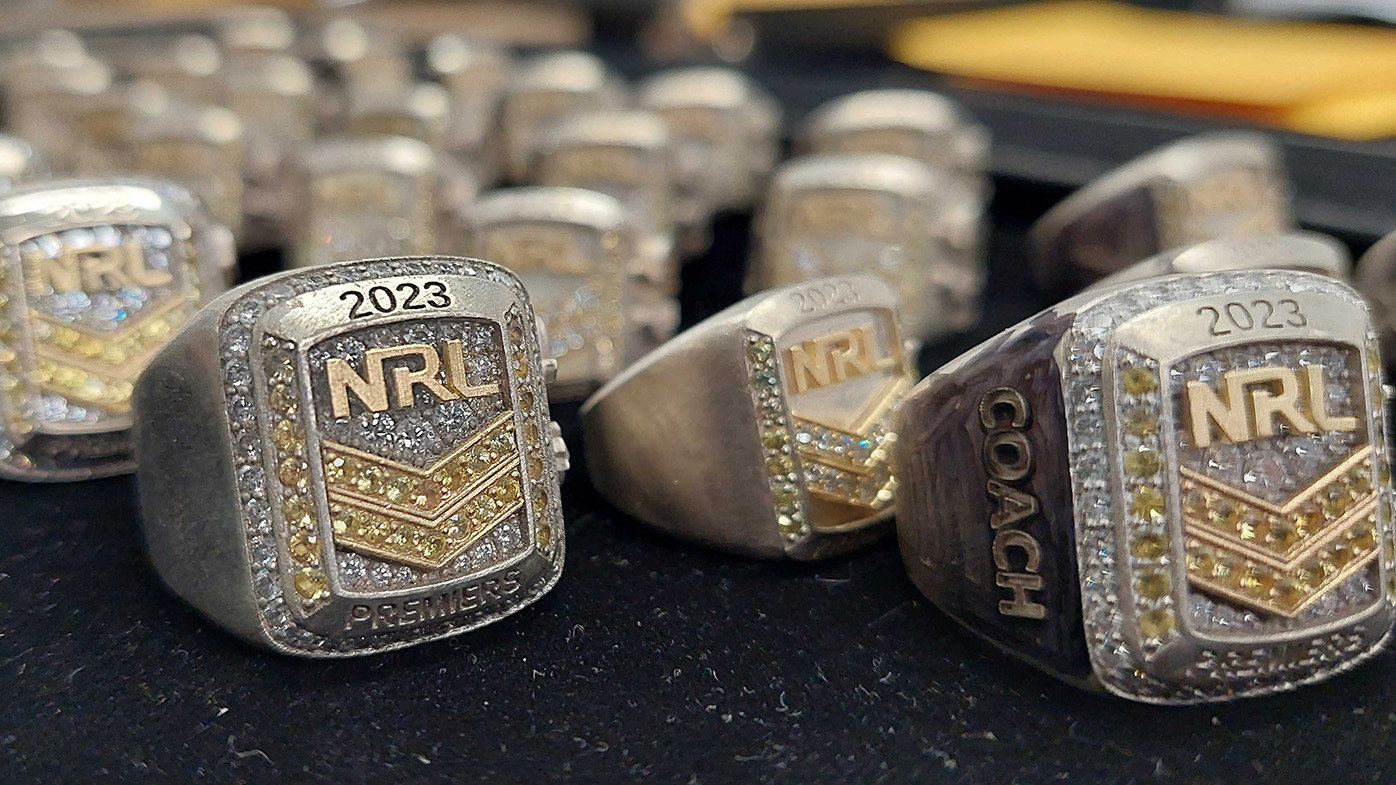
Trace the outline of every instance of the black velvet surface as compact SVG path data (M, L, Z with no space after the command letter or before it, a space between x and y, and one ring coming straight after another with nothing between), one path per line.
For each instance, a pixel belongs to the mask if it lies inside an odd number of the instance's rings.
M850 558L813 565L770 564L734 558L655 535L614 512L590 490L580 465L564 486L568 549L564 579L533 607L480 631L389 655L339 662L309 662L253 651L200 618L162 588L139 551L130 478L64 485L0 485L0 783L535 783L549 781L714 783L860 783L1386 782L1396 773L1396 655L1386 654L1351 673L1289 695L1200 708L1160 709L1076 691L986 648L921 599L905 577L891 539ZM1026 285L1021 243L1026 222L1057 196L1000 182L996 202L992 287L984 325L974 334L926 351L926 370L1040 306ZM720 224L715 249L684 272L687 322L727 304L738 292L747 221L729 217ZM557 411L581 464L575 405Z

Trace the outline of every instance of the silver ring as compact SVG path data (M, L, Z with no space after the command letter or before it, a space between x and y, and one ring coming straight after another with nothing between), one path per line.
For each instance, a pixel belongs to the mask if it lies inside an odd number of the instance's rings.
M526 607L551 588L561 573L564 549L558 475L567 468L566 450L550 417L531 305L517 277L490 263L446 257L419 257L355 262L284 273L242 286L211 304L157 356L139 380L134 398L142 523L151 561L168 586L205 615L248 642L279 652L312 657L350 656L384 651L473 629Z
M1179 273L1197 273L1252 269L1277 269L1306 271L1344 281L1348 281L1352 265L1346 246L1329 236L1313 232L1296 231L1291 233L1238 238L1224 238L1166 251L1129 266L1094 283L1088 289L1099 289L1137 280Z
M1072 683L1155 704L1217 701L1287 690L1347 670L1384 648L1391 632L1396 596L1390 486L1379 354L1366 307L1355 291L1339 281L1305 272L1249 270L1161 277L1083 293L1004 332L931 375L908 394L898 421L898 530L904 562L914 582L941 610L990 642Z
M637 86L637 105L661 115L668 126L675 159L676 216L684 236L681 244L687 252L700 253L710 242L708 223L717 211L747 209L760 196L779 156L782 113L780 106L765 90L736 69L717 67L693 67L662 72L647 78Z
M986 177L990 144L988 129L976 122L960 104L945 96L930 91L907 89L877 89L851 93L832 100L815 109L806 120L799 134L801 148L807 153L880 153L906 156L921 161L934 169L951 172L966 190L987 197L991 186Z
M817 559L858 547L882 532L896 491L887 451L896 437L887 426L896 404L912 381L897 314L897 296L887 285L873 278L835 276L756 295L696 325L637 362L597 392L582 408L589 472L598 491L621 511L670 534L738 553L767 558Z
M1031 239L1036 255L1036 277L1042 290L1055 294L1069 294L1130 264L1168 249L1184 247L1212 239L1284 232L1294 229L1288 182L1279 146L1264 135L1246 132L1221 132L1185 138L1130 161L1075 192L1046 213L1032 228Z
M200 198L214 217L240 238L243 230L243 185L242 172L245 148L244 126L237 115L225 107L207 104L172 106L157 114L137 116L131 156L133 169L141 174L170 180L187 188Z
M125 179L56 180L25 186L0 195L0 392L0 477L33 481L78 480L132 471L130 392L138 374L165 340L191 318L200 305L223 290L228 267L235 261L229 230L213 222L188 191L166 183Z
M972 325L977 319L986 270L981 250L984 221L982 200L956 185L950 176L904 156L867 153L828 153L793 159L778 167L756 225L760 249L747 274L748 292L828 275L872 274L886 281L898 293L903 324L911 337L929 340Z
M595 109L619 109L628 102L628 89L623 80L615 74L597 56L581 51L563 51L534 56L522 61L511 76L504 95L500 116L509 178L519 183L529 179L531 162L544 136L554 124L577 112Z
M554 400L583 399L620 370L673 335L678 322L678 305L671 293L677 282L672 258L657 259L645 256L647 235L636 226L631 213L620 202L605 194L577 188L535 186L489 191L466 211L470 227L469 252L498 262L518 274L534 300L543 327L545 355L557 362L557 376L549 391Z
M1371 306L1382 344L1383 354L1389 364L1396 355L1396 232L1392 232L1375 243L1360 257L1356 266L1355 279L1356 285Z

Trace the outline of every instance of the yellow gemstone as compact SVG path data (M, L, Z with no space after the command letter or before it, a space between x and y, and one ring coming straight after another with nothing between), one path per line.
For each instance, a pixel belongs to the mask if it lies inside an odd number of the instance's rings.
M324 574L318 570L308 567L300 569L294 580L294 585L297 592L304 600L313 601L323 598L327 592L328 584Z
M1153 609L1143 614L1139 620L1139 629L1147 638L1154 639L1164 638L1174 630L1176 623L1174 615L1169 611L1161 609Z
M373 520L361 520L359 523L359 535L367 542L371 544L380 544L386 540L392 531L387 524L381 521Z
M519 500L521 491L518 479L514 476L510 476L505 478L491 489L491 495L503 505L509 505Z
M1282 518L1275 518L1271 521L1269 534L1267 538L1270 544L1282 551L1286 551L1299 541L1300 533L1292 521Z
M433 509L440 504L444 495L442 484L434 479L428 478L418 483L412 494L411 500L412 504L420 509L427 510Z
M1157 560L1165 554L1167 549L1165 540L1157 535L1145 535L1135 538L1130 549L1137 558L1148 560Z
M1275 585L1272 595L1279 604L1287 608L1292 608L1304 601L1306 592L1301 587L1291 580L1283 580Z
M544 466L542 460L535 455L530 455L528 461L528 468L531 476L536 478L541 476L544 470Z
M127 360L127 353L121 349L115 346L107 346L103 352L102 359L109 364L114 365L119 365L123 363Z
M278 478L283 485L290 487L303 487L306 482L305 472L306 466L299 458L293 457L282 461L278 468Z
M331 483L338 483L344 480L346 475L347 465L346 460L340 456L336 456L325 463L324 468L327 481Z
M289 525L307 528L313 526L313 512L311 504L305 496L295 495L283 498L283 512Z
M1364 466L1355 471L1350 477L1349 488L1352 493L1359 496L1365 495L1372 490L1370 470Z
M427 536L422 538L419 544L419 553L425 558L431 559L439 555L444 548L445 543L440 537L434 536Z
M1162 517L1165 509L1165 500L1161 491L1153 486L1145 485L1136 489L1130 508L1131 514L1150 520L1156 520Z
M1140 368L1132 368L1125 371L1122 377L1122 387L1127 394L1138 396L1153 392L1157 389L1157 381L1154 375L1147 370Z
M790 456L782 454L777 454L768 460L768 469L772 475L783 476L792 473L795 469L794 463Z
M540 435L536 423L529 421L524 425L524 435L526 440L529 445L536 445Z
M97 357L101 355L105 346L100 340L89 338L81 341L75 346L77 353L87 357Z
M525 411L529 411L533 409L535 404L535 399L532 392L526 390L520 393L519 400L520 408Z
M290 539L288 543L288 550L295 561L303 563L313 563L317 554L314 539L307 533L303 531L297 531Z
M1241 511L1233 502L1223 499L1215 499L1207 506L1207 520L1214 526L1225 529L1234 529L1241 517Z
M551 540L551 528L547 525L540 525L537 531L536 539L539 545L543 547L547 547Z
M393 502L400 502L409 496L414 489L415 484L412 478L398 473L393 473L386 481L383 493L387 500Z
M1330 517L1335 518L1342 516L1351 506L1352 498L1348 492L1341 487L1335 487L1330 489L1323 502L1323 512Z
M545 490L538 488L535 491L535 508L539 510L544 509L547 505L549 498Z
M769 449L779 449L785 446L789 441L789 434L784 428L772 428L763 432L762 439L762 444Z
M797 505L800 499L799 488L791 483L785 483L776 486L773 491L776 504L780 507L789 507Z
M272 389L269 400L272 407L285 416L289 417L294 416L297 410L297 405L295 397L288 386L278 385Z
M1127 432L1135 436L1144 437L1155 435L1158 431L1159 423L1156 415L1147 409L1140 407L1129 409L1125 415L1125 428Z
M143 325L140 331L144 337L152 339L162 339L170 333L170 326L162 319L155 319Z
M377 466L367 466L359 473L356 487L361 492L374 495L381 493L385 477L383 469Z
M1149 477L1158 473L1161 467L1161 462L1157 452L1149 449L1145 449L1127 453L1124 458L1124 468L1128 474L1138 477Z
M1352 534L1349 544L1356 553L1364 554L1370 551L1375 547L1376 541L1376 533L1374 528L1370 527L1363 527Z
M1275 585L1276 577L1273 570L1254 565L1239 573L1237 584L1248 593L1258 597L1268 597Z
M1171 589L1171 580L1167 572L1159 570L1142 572L1137 584L1139 593L1147 598L1158 599L1168 595Z
M274 427L273 440L277 447L286 452L298 452L305 447L304 437L299 427L292 420L282 420Z

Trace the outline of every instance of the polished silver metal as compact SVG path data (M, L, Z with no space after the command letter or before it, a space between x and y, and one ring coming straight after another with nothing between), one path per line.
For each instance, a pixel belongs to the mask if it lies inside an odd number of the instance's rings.
M131 153L132 170L141 174L176 182L194 192L205 204L214 217L240 237L243 229L243 203L244 185L242 175L245 144L245 127L235 112L223 106L174 102L157 114L137 114Z
M815 109L805 121L799 135L798 145L803 153L887 153L915 158L935 169L950 172L969 190L987 194L990 186L986 174L990 149L990 136L987 128L974 120L961 104L946 96L929 91L912 89L875 89L851 93L832 100Z
M343 136L319 140L301 150L297 163L293 200L298 212L294 224L296 232L287 261L291 267L306 267L373 256L422 254L434 251L438 243L438 158L430 147L419 140L396 136Z
M411 257L362 261L284 273L249 283L212 303L155 358L135 390L141 521L152 564L167 585L200 612L251 644L285 654L322 658L373 654L466 632L518 611L551 589L562 572L564 534L558 479L567 466L566 450L550 417L530 300L513 274L486 262L448 257Z
M642 81L637 88L637 105L659 114L667 123L675 160L676 213L685 250L692 252L704 250L710 241L710 221L716 211L749 209L762 193L779 156L782 108L764 89L736 69L718 67L692 67L661 72Z
M446 150L455 157L469 162L479 174L482 184L491 186L499 179L504 167L501 131L498 119L502 100L514 61L512 54L502 46L491 42L471 40L455 34L445 33L435 37L427 44L425 62L429 74L441 82L450 94L451 112L446 138Z
M1102 277L1159 252L1212 239L1284 232L1294 228L1290 190L1279 146L1265 135L1248 132L1219 132L1184 138L1129 162L1080 189L1046 213L1032 228L1031 238L1036 254L1036 276L1041 288L1053 294L1069 294Z
M888 425L900 397L913 382L898 319L896 293L883 282L867 277L830 277L765 292L745 300L696 325L644 357L599 390L582 408L589 471L597 491L623 512L670 534L728 551L765 558L819 559L858 548L884 532L897 486L888 464L894 436Z
M1145 278L1086 291L1005 331L931 374L906 396L897 421L898 529L903 558L913 582L944 612L990 642L1071 683L1147 703L1173 704L1221 701L1285 691L1346 671L1380 651L1390 639L1396 600L1385 406L1378 347L1366 305L1351 287L1326 275L1282 269L1248 269Z
M673 292L678 286L675 250L674 179L675 164L667 124L658 114L646 110L582 111L558 122L545 134L529 169L538 185L582 188L606 194L622 202L644 234L640 250L650 269L672 271L671 279L662 283Z
M0 133L0 191L4 191L28 181L47 177L50 171L47 160L27 141L19 137Z
M549 393L557 400L582 399L629 364L672 336L679 320L678 305L672 294L673 267L657 268L645 249L647 237L624 205L607 194L575 188L537 186L490 191L463 212L470 233L466 246L471 254L504 265L520 276L543 323L544 354L557 361L558 371Z
M976 193L964 190L952 177L906 157L883 154L830 153L793 159L778 168L755 228L759 253L748 270L747 289L753 291L831 274L873 274L885 280L899 293L902 321L909 336L929 340L966 327L977 321L979 296L986 278L981 239L984 232L983 204Z
M1224 238L1166 251L1127 267L1092 284L1091 289L1105 288L1127 282L1177 273L1197 273L1251 269L1282 269L1307 271L1345 281L1349 280L1352 264L1346 246L1330 236L1314 232L1293 231L1289 233L1237 238Z
M80 480L132 471L129 399L136 376L159 347L207 300L224 290L224 279L235 260L230 231L213 221L192 194L172 184L121 178L55 180L22 186L0 194L0 427L0 477L29 481Z
M534 56L520 61L509 80L501 109L501 122L509 178L518 183L526 181L530 174L529 166L544 136L556 122L582 110L613 109L623 107L629 100L626 84L598 57L583 51L563 51Z

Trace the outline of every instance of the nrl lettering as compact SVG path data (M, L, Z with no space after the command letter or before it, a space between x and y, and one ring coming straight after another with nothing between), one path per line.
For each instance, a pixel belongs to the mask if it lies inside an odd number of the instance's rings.
M499 383L472 386L467 384L463 347L460 340L448 340L443 344L441 353L428 344L412 344L368 350L364 358L364 375L360 375L346 359L330 358L324 366L330 392L333 416L337 419L349 417L351 412L349 397L351 393L370 412L384 412L390 408L389 377L385 364L389 360L400 358L416 358L422 366L415 371L403 364L391 368L391 388L393 404L398 408L411 407L415 401L416 387L420 387L440 401L451 401L500 393Z
M145 254L138 244L128 243L120 246L106 247L94 247L78 250L66 250L61 256L36 260L35 270L38 284L57 292L77 291L94 292L133 287L138 288L168 285L174 278L168 269L153 269L148 266Z
M861 326L804 341L787 349L786 353L793 394L799 394L893 367L897 359L889 354L874 358L872 331L869 326Z
M1290 368L1268 367L1231 370L1225 374L1219 391L1202 381L1189 381L1185 389L1189 430L1193 446L1207 448L1215 441L1238 443L1276 435L1278 421L1283 421L1293 432L1306 433L1351 431L1357 429L1357 420L1350 416L1335 416L1329 413L1322 366L1310 365L1302 368L1302 377Z

